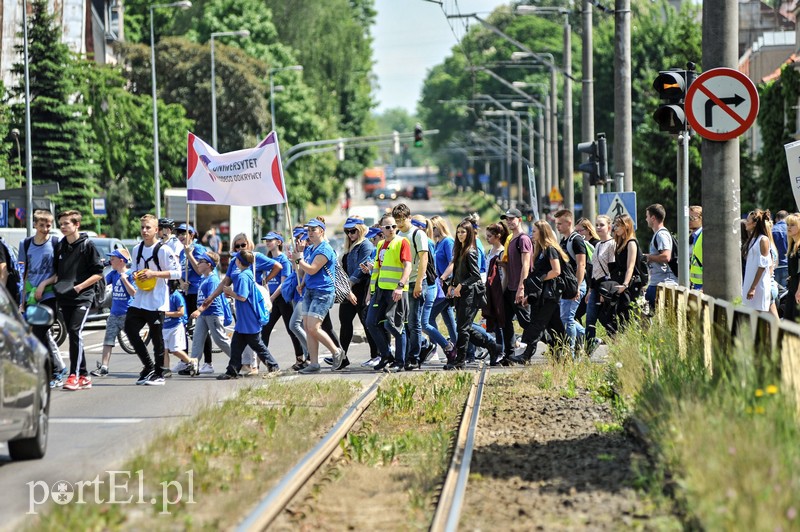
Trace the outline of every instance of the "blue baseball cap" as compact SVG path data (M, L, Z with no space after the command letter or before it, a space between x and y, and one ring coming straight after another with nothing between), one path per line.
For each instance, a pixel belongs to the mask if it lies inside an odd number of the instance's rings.
M126 264L130 262L130 255L128 251L123 249L116 249L111 252L106 254L107 257L115 257L123 260Z
M321 221L316 219L313 219L308 221L305 225L307 227L318 227L324 230L326 229L326 225L322 222Z
M204 260L208 262L211 265L212 269L216 268L216 264L214 260L206 253L202 253L197 256L198 261L199 260Z
M177 231L188 231L194 233L192 234L197 234L197 233L193 226L182 223L177 227Z
M308 240L308 232L305 230L303 230L300 234L298 238L301 240Z
M411 224L419 228L423 229L427 229L427 223L415 219L411 219Z
M346 219L344 226L345 229L350 229L355 227L358 225L364 225L364 221L363 220L359 218L350 217Z
M261 238L262 241L267 240L278 240L283 243L284 242L284 238L278 233L273 231L271 231Z
M378 235L382 233L381 228L371 227L368 231L366 235L366 239L371 239Z

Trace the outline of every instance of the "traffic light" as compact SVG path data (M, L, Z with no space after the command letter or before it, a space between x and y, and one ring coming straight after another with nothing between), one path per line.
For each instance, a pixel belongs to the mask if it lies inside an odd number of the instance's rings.
M423 146L423 131L422 127L418 122L414 129L414 146L419 148Z
M340 162L345 160L345 147L344 142L339 142L337 145L337 158Z
M653 83L653 87L659 95L660 99L666 101L654 112L653 116L661 131L677 134L688 129L684 106L684 100L689 86L694 78L693 64L689 63L689 70L680 70L674 69L667 71L661 71Z
M598 172L596 180L591 182L591 186L597 186L604 185L608 178L607 148L606 133L599 133L596 135L597 149L597 155L598 159L597 166Z
M590 183L594 184L598 180L599 174L599 168L598 145L597 141L579 143L577 147L579 153L586 153L589 157L587 161L580 164L577 169L589 175Z

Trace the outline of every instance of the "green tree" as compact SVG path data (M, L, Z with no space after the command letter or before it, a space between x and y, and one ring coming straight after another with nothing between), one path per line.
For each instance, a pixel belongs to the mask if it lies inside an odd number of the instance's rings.
M61 34L44 0L35 0L32 5L32 13L28 20L31 130L32 171L35 183L58 182L61 191L57 199L58 209L77 209L87 214L91 199L97 195L99 172L97 144L89 123L88 107L81 95L81 87L76 68L68 49L60 40ZM20 83L10 91L16 102L13 106L14 124L24 138L24 88L23 63L15 63L12 69L19 77ZM95 221L90 214L84 217L84 226L91 227Z

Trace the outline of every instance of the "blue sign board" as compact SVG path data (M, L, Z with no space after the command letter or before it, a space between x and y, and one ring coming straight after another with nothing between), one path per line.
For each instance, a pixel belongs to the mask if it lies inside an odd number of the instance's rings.
M479 174L479 182L482 184L486 184L488 185L490 180L490 176L487 174Z
M92 198L92 210L94 216L104 216L107 214L106 207L106 203L105 198Z
M632 218L635 230L637 228L636 201L636 192L611 192L598 194L598 214L609 216L613 220L617 215L626 214Z
M0 227L8 227L8 200L0 200Z

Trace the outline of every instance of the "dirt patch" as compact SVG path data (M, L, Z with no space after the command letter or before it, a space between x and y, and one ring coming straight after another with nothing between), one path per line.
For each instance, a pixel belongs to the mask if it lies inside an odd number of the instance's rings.
M623 528L664 529L681 529L677 522L657 509L647 497L640 495L634 487L647 467L642 448L619 429L608 403L598 403L589 391L581 388L543 390L539 386L541 369L533 368L524 372L492 376L486 387L460 526L461 530L568 530L573 529L612 530Z

